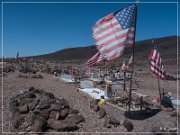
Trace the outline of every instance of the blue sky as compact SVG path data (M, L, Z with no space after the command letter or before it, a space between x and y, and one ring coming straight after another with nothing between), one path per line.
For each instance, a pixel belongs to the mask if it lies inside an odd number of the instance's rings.
M21 56L29 56L49 53L60 50L66 48L70 48L74 47L94 45L92 34L92 27L96 21L110 13L115 11L128 5L124 3L109 4L111 3L101 4L94 3L90 4L74 4L72 3L68 4L56 3L52 4L35 3L37 4L17 3L3 3L3 33L4 57L15 57L18 50ZM146 4L140 3L138 9L136 40L141 40L150 38L154 38L168 36L177 35L177 4L153 4Z

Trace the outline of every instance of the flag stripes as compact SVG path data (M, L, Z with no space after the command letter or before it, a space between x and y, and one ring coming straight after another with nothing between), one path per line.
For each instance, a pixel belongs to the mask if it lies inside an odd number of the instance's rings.
M99 61L100 53L99 52L97 53L93 56L85 63L85 67L89 67L92 66L98 62L99 62L98 59Z
M158 77L158 78L163 79L165 78L166 74L164 70L164 69L160 55L158 51L154 49L153 49L150 56L151 64L151 66L150 71Z
M129 47L133 45L134 43L134 35L135 29L133 23L134 25L135 17L136 7L133 3L133 5L127 7L118 11L119 12L113 13L112 13L99 20L93 27L93 36L95 40L96 46L100 53L100 54L105 56L106 60L112 60L117 58L123 55L125 47Z

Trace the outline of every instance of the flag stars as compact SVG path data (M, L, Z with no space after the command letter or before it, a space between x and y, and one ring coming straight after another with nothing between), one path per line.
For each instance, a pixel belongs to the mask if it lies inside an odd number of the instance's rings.
M127 28L135 26L134 25L135 11L136 13L135 8L135 6L133 5L134 6L130 6L122 10L121 10L118 12L117 13L115 16L115 17L122 26L122 28L126 29Z

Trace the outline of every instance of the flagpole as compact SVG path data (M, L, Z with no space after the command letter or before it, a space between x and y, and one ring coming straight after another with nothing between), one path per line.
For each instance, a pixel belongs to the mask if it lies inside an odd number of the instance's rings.
M133 56L132 68L131 75L130 86L129 91L129 95L128 108L129 116L130 114L131 102L132 98L131 100L132 90L132 82L133 78L134 66L134 55L135 43L136 29L137 13L138 0L137 2L136 0L136 9L135 22L135 27L134 25L135 29L134 36L133 42L134 40L133 45L133 52L132 50Z
M158 84L159 93L160 101L160 105L161 103L161 99L162 99L160 86L160 80L157 76Z
M124 91L126 91L126 71L124 69Z
M160 103L161 105L161 101L162 97L161 94L160 81L159 77L157 77L158 85L159 95L160 99ZM154 39L152 39L152 43L154 46L155 42Z

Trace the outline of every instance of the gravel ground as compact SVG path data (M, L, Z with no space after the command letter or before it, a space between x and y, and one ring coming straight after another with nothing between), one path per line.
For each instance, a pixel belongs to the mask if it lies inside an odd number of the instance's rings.
M36 88L44 90L53 93L57 97L64 97L74 109L78 109L85 118L85 122L80 129L75 132L94 132L92 133L86 133L86 135L94 134L96 133L101 135L106 134L110 134L109 132L117 132L112 134L120 134L118 132L123 132L126 130L120 126L116 128L115 127L108 129L103 127L103 119L99 119L94 111L90 109L89 105L89 101L91 100L88 96L81 92L77 91L77 86L74 84L67 84L60 81L55 78L51 75L46 74L42 74L44 79L40 79L26 78L28 79L16 77L20 73L16 72L14 73L10 73L5 77L3 79L3 132L10 132L9 125L9 110L8 108L9 98L17 94L21 91L26 90L32 86ZM144 120L136 120L128 119L133 123L134 127L133 132L150 132L153 126L176 127L176 117L171 117L168 112L162 111L154 116ZM144 93L148 95L152 95L155 98L158 94L157 85L155 80L154 82L152 77L151 79L144 77L137 77L136 80L138 80L140 90L139 88L136 92ZM124 111L107 104L103 106L109 115L115 116L117 118L121 121L125 119ZM177 90L176 86L176 82L168 81L161 84L166 91L171 91L173 96L176 96L176 92ZM97 133L98 132L107 132L109 133ZM81 133L76 133L78 135ZM144 90L146 89L151 91ZM138 133L133 133L136 134Z

